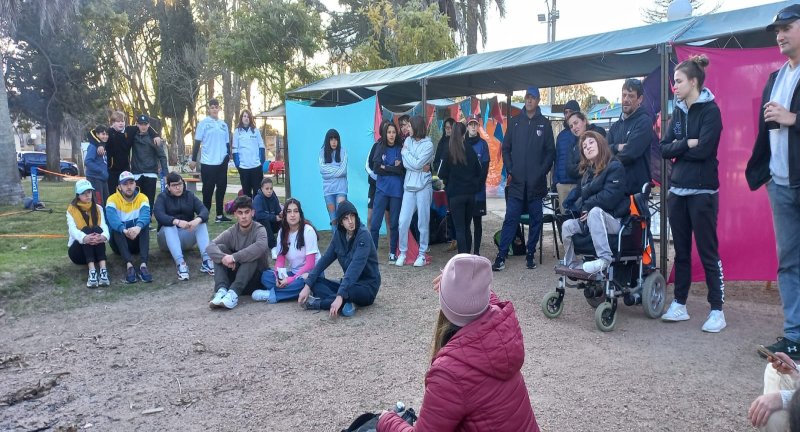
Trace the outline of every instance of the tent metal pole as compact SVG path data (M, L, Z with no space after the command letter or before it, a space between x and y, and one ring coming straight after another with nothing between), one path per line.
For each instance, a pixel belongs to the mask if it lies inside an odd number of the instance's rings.
M291 197L291 184L290 177L291 179L289 164L288 137L288 119L285 115L283 118L283 147L284 169L285 194L284 199ZM284 105L286 102L284 100Z
M661 179L660 201L659 205L660 213L660 266L661 272L665 279L668 277L668 256L669 236L667 202L667 192L669 188L669 179L667 175L667 160L662 158L661 163ZM668 122L669 116L668 108L669 94L669 67L671 56L672 48L670 44L665 43L661 45L661 95L660 99L661 105L661 134L663 135L669 126Z
M427 100L427 85L428 79L423 77L420 81L421 89L421 95L422 113L423 119L424 117L427 123L427 112L426 108Z
M507 93L506 96L506 118L509 119L511 118L511 111L512 93ZM504 134L508 132L504 131Z

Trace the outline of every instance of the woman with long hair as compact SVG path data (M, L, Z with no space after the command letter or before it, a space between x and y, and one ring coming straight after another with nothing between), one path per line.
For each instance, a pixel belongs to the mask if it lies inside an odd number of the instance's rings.
M606 131L601 127L591 123L589 121L585 114L579 111L577 111L570 114L567 118L567 124L574 135L578 138L582 136L584 132L591 131L596 132L606 138ZM567 175L574 178L581 178L578 168L581 158L582 148L576 143L572 150L568 159L567 168ZM566 200L560 196L559 199L562 205Z
M87 287L94 288L101 286L109 286L110 282L106 266L106 258L105 245L109 238L110 232L106 224L102 207L96 203L95 191L88 179L82 179L75 183L75 197L68 206L66 214L69 235L68 246L68 255L72 262L79 265L88 265L88 272Z
M449 260L441 274L434 281L434 290L438 291L440 306L433 336L431 364L425 378L425 393L417 423L413 428L394 412L383 412L376 428L380 432L424 430L429 431L470 431L485 430L538 432L539 428L532 408L521 369L525 356L523 337L513 304L507 301L500 301L492 291L492 273L490 261L484 257L465 254L458 254Z
M565 251L563 264L571 268L581 267L584 272L591 274L605 270L610 264L613 258L607 235L618 233L621 228L621 219L630 213L629 198L625 194L625 169L621 162L612 156L610 148L605 138L597 132L589 131L583 133L578 140L578 145L582 149L579 170L582 179L576 188L578 199L575 207L580 211L580 218L565 221L562 227L562 235ZM582 222L586 224L591 235L597 259L580 264L576 261L572 237L576 234L582 232Z
M452 215L458 250L458 253L470 253L472 246L472 235L470 228L475 206L475 195L480 188L481 166L477 156L471 145L466 144L465 140L466 128L463 123L458 122L453 125L453 132L449 142L448 149L443 158L439 175L445 181L445 190L447 195L449 211Z
M418 212L419 248L419 253L413 264L417 268L425 265L429 239L430 208L432 196L432 177L430 169L434 154L433 145L426 132L426 122L421 116L413 116L410 121L411 135L406 138L401 151L402 163L406 170L403 186L404 190L399 220L399 249L400 253L395 263L398 266L404 266L408 244L408 233L414 212Z
M283 207L278 234L277 256L274 269L269 269L263 272L261 279L262 285L267 289L255 290L252 294L252 299L256 301L267 301L271 303L297 298L304 285L309 273L313 268L321 255L318 246L318 238L316 230L305 218L300 202L294 198L289 198Z
M367 206L368 210L367 217L367 226L370 227L375 198L377 175L374 170L374 161L376 153L378 152L385 137L385 129L387 125L391 123L389 120L383 120L380 125L379 130L379 139L373 144L365 164L365 170L368 175L368 182L369 186L368 191L368 201ZM389 215L387 211L385 217L388 227L389 221Z
M472 253L479 256L482 237L482 218L487 214L486 197L486 181L488 176L490 161L491 163L488 144L479 134L479 121L477 116L473 116L468 120L467 129L467 135L465 139L465 144L471 147L476 154L481 167L480 179L478 183L478 190L475 195L475 204L472 217L473 225L473 230Z
M447 151L455 122L454 118L448 118L443 121L442 135L436 147L433 163L433 167L438 176L442 165L443 158Z
M348 186L347 179L347 154L345 150L342 146L340 135L335 129L329 129L325 136L322 148L319 157L319 163L323 186L323 193L330 222L333 226L336 220L335 213L339 204L347 199Z
M403 194L403 181L405 174L405 169L402 163L401 149L397 142L398 131L396 125L387 122L383 130L381 144L373 156L373 166L377 175L375 201L373 209L379 215L388 210L390 215L387 231L389 232L389 252L388 257L389 261L397 261L398 226ZM376 249L378 248L379 236L379 231L383 218L376 217L371 220L369 229Z
M702 328L703 331L716 333L727 327L722 308L724 301L724 285L722 265L718 251L717 222L719 202L719 184L717 152L723 126L720 111L710 90L704 86L705 70L709 63L705 56L695 56L677 65L674 72L676 105L668 128L664 132L661 147L663 157L672 161L668 202L668 209L675 253L675 270L674 299L666 313L661 318L665 321L684 321L690 318L685 307L691 283L691 254L693 237L705 272L710 312Z
M233 132L233 139L232 152L235 165L238 171L241 184L244 194L254 198L256 197L263 177L263 165L266 157L264 143L259 130L255 125L251 110L244 109L240 114L238 124Z

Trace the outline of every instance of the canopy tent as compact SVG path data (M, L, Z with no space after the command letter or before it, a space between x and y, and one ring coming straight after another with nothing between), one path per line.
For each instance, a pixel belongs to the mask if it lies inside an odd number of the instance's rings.
M773 19L777 11L794 3L788 0L766 5L570 39L416 65L333 76L288 92L286 97L311 101L316 105L345 104L378 94L382 105L397 105L421 100L423 105L431 98L445 98L488 93L502 93L507 95L507 105L510 109L511 93L531 85L546 87L650 75L660 84L660 95L654 94L656 100L660 100L660 111L667 111L670 92L670 65L676 61L673 45L691 45L718 48L750 48L774 46L776 38L764 29ZM666 272L668 242L661 241L661 271ZM661 130L667 127L668 116L661 116ZM661 193L661 209L666 209L666 194ZM661 218L661 232L667 232L666 218ZM662 178L662 187L668 187L668 179ZM662 172L666 172L667 161L662 161Z
M288 98L305 99L324 99L334 103L349 103L378 93L383 105L397 105L420 100L420 95L425 91L423 99L444 98L486 93L498 93L509 94L533 84L543 87L557 86L645 75L659 67L664 45L699 43L712 47L763 47L774 43L774 36L763 30L774 18L776 11L794 3L790 0L771 4L575 38L565 40L467 56L421 64L333 76L287 92Z

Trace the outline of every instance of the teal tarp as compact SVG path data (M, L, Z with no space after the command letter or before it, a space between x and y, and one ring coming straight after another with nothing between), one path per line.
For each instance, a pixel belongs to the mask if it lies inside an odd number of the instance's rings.
M427 79L427 99L434 99L488 93L508 93L534 85L546 87L646 75L659 66L660 56L658 46L665 43L682 44L703 41L705 45L735 48L765 46L775 43L774 35L763 30L780 9L795 2L784 1L761 6L575 38L549 43L459 57L454 59L387 69L337 75L288 92L289 98L318 97L328 93L332 99L344 102L349 93L336 90L350 90L363 96L377 92L383 105L396 105L420 100L421 93L420 79Z

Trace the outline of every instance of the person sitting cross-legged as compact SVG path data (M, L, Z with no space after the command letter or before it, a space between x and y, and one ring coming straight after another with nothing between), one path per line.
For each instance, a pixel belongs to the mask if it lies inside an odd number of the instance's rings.
M348 201L342 201L336 211L336 228L328 248L323 256L310 273L303 288L298 297L298 302L303 308L313 310L328 309L331 316L336 316L340 313L345 316L352 316L355 312L355 306L367 306L373 303L379 289L381 281L377 259L377 252L368 230L361 223L355 207ZM344 275L339 283L322 277L321 273L337 259L342 268Z
M625 169L620 161L612 157L611 152L603 136L593 131L587 131L577 141L582 150L579 167L582 177L578 189L579 199L575 205L581 214L580 219L571 219L563 222L562 233L565 252L563 264L575 269L580 265L575 260L574 246L572 237L583 230L582 223L586 224L591 235L597 259L582 264L583 271L592 274L607 269L613 258L607 235L618 233L621 228L621 219L630 213L629 199L625 196Z
M206 251L209 241L207 225L209 215L209 211L193 193L185 190L185 182L178 172L171 172L166 176L167 190L159 195L154 206L154 213L159 226L157 238L160 249L169 251L176 265L179 280L189 280L189 270L182 253L196 244L201 253L202 262L200 268L201 272L214 276L214 265L207 255Z
M134 175L128 171L120 173L117 191L109 197L106 207L106 217L111 232L112 240L111 247L114 252L121 255L126 264L126 283L137 283L137 278L145 282L152 282L152 276L147 267L149 252L149 233L151 213L148 197L141 193L137 187ZM132 254L139 254L141 263L138 270L134 267Z
M212 308L222 307L233 309L238 303L238 297L243 294L250 294L261 286L260 281L261 273L269 267L267 234L260 223L253 221L254 212L252 200L249 196L238 196L234 202L234 214L237 219L237 223L220 234L206 247L206 252L214 263L215 294L208 306Z

